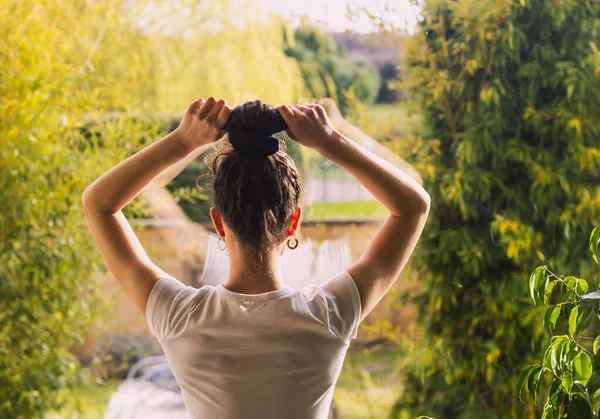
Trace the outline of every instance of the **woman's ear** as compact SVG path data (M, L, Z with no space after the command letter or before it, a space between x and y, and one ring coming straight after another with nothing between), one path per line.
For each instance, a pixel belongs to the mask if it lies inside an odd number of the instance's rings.
M219 237L224 237L225 233L220 215L215 207L211 207L210 210L210 216L216 231Z
M291 219L290 224L288 228L288 232L287 236L290 237L294 235L300 223L302 213L302 209L299 205L293 213Z

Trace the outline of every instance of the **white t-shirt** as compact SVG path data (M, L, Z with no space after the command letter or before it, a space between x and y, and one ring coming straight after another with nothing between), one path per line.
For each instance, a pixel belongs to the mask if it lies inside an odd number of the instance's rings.
M171 277L161 277L153 288L147 302L146 315L151 332L158 338L177 381L181 387L184 403L192 417L204 419L327 418L334 390L350 341L356 337L361 312L360 297L355 283L347 271L342 271L320 286L312 284L297 291L288 286L267 293L251 295L235 293L220 285L206 285L198 289L185 285Z

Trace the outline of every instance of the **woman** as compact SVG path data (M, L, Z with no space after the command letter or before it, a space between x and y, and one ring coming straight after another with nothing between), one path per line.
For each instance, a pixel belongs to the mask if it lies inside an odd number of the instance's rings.
M400 170L347 138L335 129L322 106L316 104L272 107L257 100L234 108L212 96L207 99L198 99L189 106L178 128L160 140L122 162L97 179L83 194L85 213L94 238L110 270L141 313L145 315L151 331L159 340L182 391L187 409L194 418L326 418L334 390L350 341L356 337L358 325L384 296L406 264L422 232L429 211L430 197L419 184ZM357 178L391 212L358 261L320 286L312 285L297 291L286 285L281 275L280 257L285 249L297 247L296 233L301 218L299 173L293 161L283 149L283 143L270 135L285 129L296 142L313 149ZM218 150L209 164L214 180L214 205L209 212L222 247L229 251L230 275L224 284L196 289L182 284L150 261L121 211L162 170L186 157L198 147L219 141L226 133L228 138L215 144Z

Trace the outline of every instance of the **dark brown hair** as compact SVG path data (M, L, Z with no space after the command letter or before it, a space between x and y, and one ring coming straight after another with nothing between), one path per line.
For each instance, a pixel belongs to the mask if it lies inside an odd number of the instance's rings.
M213 205L218 211L222 220L233 231L246 257L256 266L262 262L266 252L285 240L292 215L300 200L301 189L299 172L293 159L287 154L285 142L279 138L279 151L269 156L246 154L235 149L226 137L216 144L214 153L208 155L205 161L212 177L213 191ZM273 132L274 121L281 116L271 105L255 100L235 107L225 127L225 131L246 131L268 135Z

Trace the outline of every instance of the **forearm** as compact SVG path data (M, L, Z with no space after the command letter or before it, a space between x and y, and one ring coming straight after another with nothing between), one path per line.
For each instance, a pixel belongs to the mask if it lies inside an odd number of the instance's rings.
M430 202L429 194L412 178L400 169L369 151L364 147L338 132L334 132L333 138L329 141L326 146L318 150L323 156L347 171L357 179L373 196L386 206L392 215L398 216L410 213L422 213L428 210Z
M85 207L114 214L121 210L127 204L162 171L177 162L185 158L192 150L181 142L177 131L173 131L158 141L131 156L96 179L84 192L83 199Z

